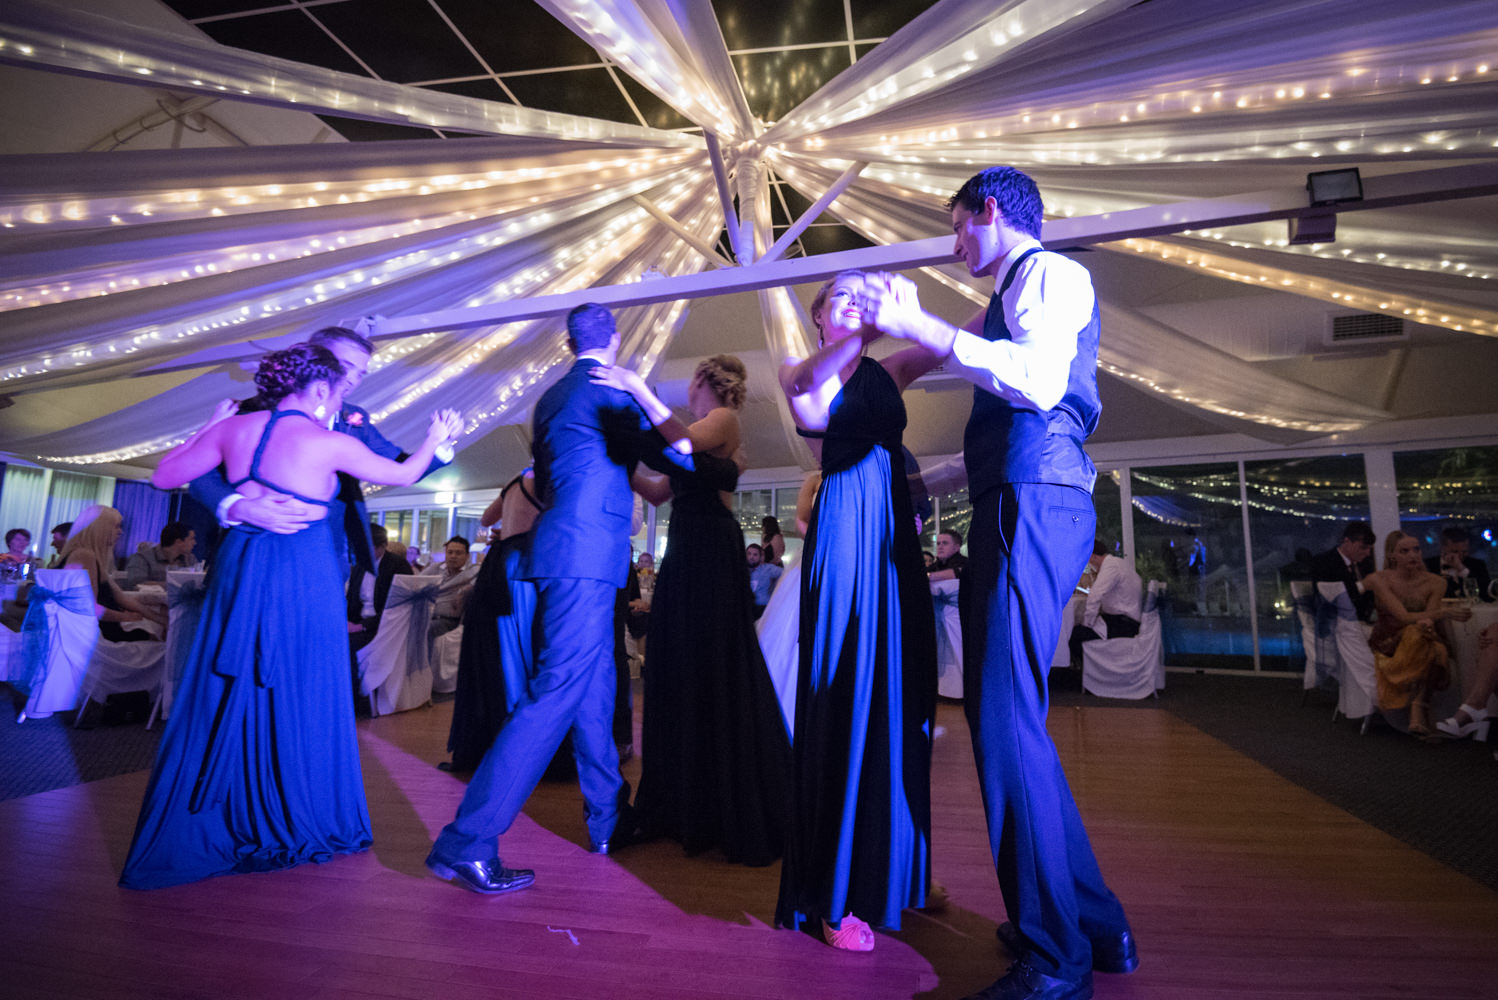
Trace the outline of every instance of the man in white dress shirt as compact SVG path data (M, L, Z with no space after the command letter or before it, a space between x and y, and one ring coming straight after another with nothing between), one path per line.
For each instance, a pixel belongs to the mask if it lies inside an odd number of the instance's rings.
M1142 588L1141 579L1129 561L1108 553L1106 543L1097 541L1088 564L1095 575L1086 600L1081 621L1073 628L1070 645L1073 662L1080 663L1082 655L1081 643L1098 639L1137 636L1140 627Z
M1006 975L969 1000L1089 1000L1093 971L1130 972L1139 962L1124 910L1103 879L1046 726L1049 660L1061 630L1062 613L1092 549L1095 520L1091 494L1096 472L1082 445L1095 428L1101 410L1096 383L1099 318L1090 276L1082 264L1040 246L1042 202L1033 180L1015 168L995 166L970 178L949 202L957 256L975 278L991 278L996 286L987 308L960 329L920 309L915 284L897 275L866 281L859 305L865 318L887 335L912 341L949 360L953 371L976 385L963 447L973 511L959 601L964 637L964 707L970 726L992 850L1008 920L999 937L1015 960Z

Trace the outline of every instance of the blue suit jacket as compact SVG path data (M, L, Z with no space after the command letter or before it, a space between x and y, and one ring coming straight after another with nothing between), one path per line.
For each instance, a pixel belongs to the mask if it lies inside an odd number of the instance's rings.
M694 475L715 489L733 490L738 480L735 463L706 454L684 455L672 448L652 426L642 409L628 394L594 382L587 373L600 363L584 357L542 395L534 410L534 467L537 495L543 508L533 529L530 553L522 574L525 579L571 578L600 580L620 588L626 581L630 559L630 526L633 501L629 478L638 461L664 473Z
M350 553L355 564L369 573L376 572L367 512L360 483L353 477L340 473L338 491L331 503L328 516L338 551ZM353 404L345 403L333 425L333 430L355 437L380 456L398 461L408 454L389 441L373 426L367 411ZM234 492L221 468L197 478L189 486L190 495L214 514L222 501ZM253 412L264 408L257 397L240 403L239 413ZM446 464L435 457L424 474L429 475Z

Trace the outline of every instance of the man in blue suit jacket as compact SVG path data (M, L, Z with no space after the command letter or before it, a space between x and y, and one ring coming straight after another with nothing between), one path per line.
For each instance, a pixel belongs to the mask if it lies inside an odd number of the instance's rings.
M539 399L534 412L534 464L537 493L543 507L533 529L529 561L523 572L537 586L535 677L472 777L454 820L442 830L426 862L433 873L484 894L524 888L534 881L533 871L504 868L497 854L498 837L510 827L569 729L572 735L592 851L606 853L627 792L611 730L615 693L612 628L616 590L625 583L630 556L629 538L633 501L629 480L637 461L663 472L701 475L714 489L734 490L738 471L733 462L673 448L629 395L594 381L590 373L616 361L620 340L610 312L598 304L576 307L568 316L569 346L578 356L570 370Z
M253 499L241 497L230 487L222 470L216 470L194 480L189 487L191 496L215 514L221 525L244 523L279 533L291 533L324 516L323 509L280 494ZM341 553L368 574L377 572L362 489L357 479L339 472L339 489L327 514ZM355 390L367 372L373 350L372 342L354 330L337 326L318 329L307 342L327 349L336 356L345 369L345 394ZM384 437L372 424L367 411L344 401L330 429L355 437L377 454L400 462L407 454ZM424 473L428 475L453 460L451 448L444 448ZM241 403L239 412L250 412L263 407L258 397Z

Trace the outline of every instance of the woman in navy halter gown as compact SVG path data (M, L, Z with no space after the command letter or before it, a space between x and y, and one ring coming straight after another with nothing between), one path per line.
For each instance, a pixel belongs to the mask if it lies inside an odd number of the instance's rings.
M935 624L906 479L901 439L906 420L901 391L938 361L922 348L908 348L876 362L862 353L878 333L865 324L857 302L865 277L846 271L822 287L811 310L821 336L818 350L806 360L791 358L781 367L780 380L799 429L821 461L822 477L801 556L800 662L795 705L792 819L775 918L778 926L819 931L830 945L844 950L867 951L874 947L873 927L900 929L902 909L926 906L930 874L930 754L936 690Z
M344 568L325 517L295 534L277 534L240 524L228 532L211 567L203 611L156 760L120 884L130 888L160 888L227 873L275 870L368 848L371 836L354 725L342 587ZM220 405L206 426L163 458L151 481L160 488L176 488L222 465L238 491L249 498L276 491L325 508L336 491L339 470L373 483L408 486L423 474L437 446L461 432L460 421L449 411L435 415L424 443L402 464L377 456L355 438L328 430L323 417L341 405L344 370L323 346L301 345L266 357L255 377L263 398L275 409L236 416L232 400Z

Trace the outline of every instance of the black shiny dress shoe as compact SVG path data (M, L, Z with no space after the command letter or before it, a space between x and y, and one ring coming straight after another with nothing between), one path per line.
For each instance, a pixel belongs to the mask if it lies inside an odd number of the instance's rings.
M1092 967L1094 971L1110 974L1126 974L1135 971L1139 965L1137 949L1131 931L1127 930L1120 933L1091 939ZM1007 921L997 926L996 937L1011 956L1018 958L1028 950L1012 923Z
M454 881L471 891L482 894L499 894L527 888L535 882L533 870L504 868L498 856L487 861L466 861L446 862L431 854L426 860L427 867L438 877L448 881Z
M610 854L611 848L611 843L608 839L600 841L590 841L589 848L589 853L597 855L606 855Z
M1024 958L1016 961L1005 975L985 989L969 996L963 1000L1090 1000L1093 995L1092 972L1085 972L1080 980L1073 981L1047 975L1034 969Z

